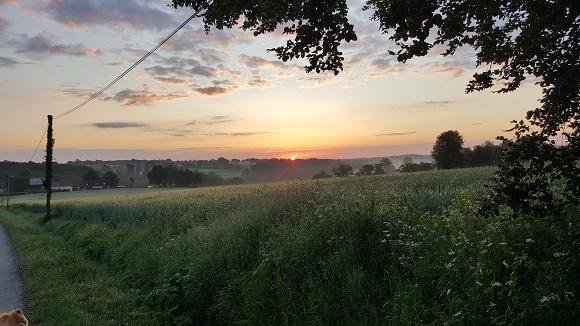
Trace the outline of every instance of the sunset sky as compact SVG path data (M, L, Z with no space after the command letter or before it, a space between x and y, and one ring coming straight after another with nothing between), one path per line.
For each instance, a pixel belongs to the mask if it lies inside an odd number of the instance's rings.
M194 20L164 47L102 96L77 112L55 121L55 160L155 158L187 159L269 157L326 158L371 157L414 153L428 154L436 136L444 130L455 129L462 133L468 146L493 139L509 126L509 120L522 118L526 111L535 107L540 91L530 82L514 93L500 95L487 92L464 95L465 85L474 71L473 55L467 50L458 52L455 57L444 58L436 54L402 64L386 54L393 46L362 10L361 0L352 0L349 13L360 41L343 46L346 57L344 72L338 77L305 73L301 61L283 63L265 50L286 41L280 32L254 38L251 33L238 30L212 31L205 36L200 19ZM112 80L191 14L187 9L175 10L166 6L170 1L124 0L0 0L0 160L28 161L46 125L46 115L63 113ZM41 151L34 160L39 161L44 156Z

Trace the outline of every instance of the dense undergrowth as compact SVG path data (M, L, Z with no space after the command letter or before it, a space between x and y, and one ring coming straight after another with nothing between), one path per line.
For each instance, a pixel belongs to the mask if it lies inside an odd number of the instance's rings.
M580 304L577 297L580 290L580 219L577 213L555 219L520 217L512 219L507 209L497 216L482 217L481 202L487 192L484 184L492 172L487 168L371 177L358 177L299 183L215 188L111 200L83 201L57 204L58 217L37 231L53 238L103 271L119 288L129 310L137 311L140 324L208 325L213 324L312 324L327 325L350 324L573 324L580 319ZM33 280L43 271L36 269L27 276ZM2 218L3 223L17 223L14 219ZM28 250L22 247L18 253L26 257ZM98 289L89 289L96 296L100 295ZM14 239L23 236L13 231Z

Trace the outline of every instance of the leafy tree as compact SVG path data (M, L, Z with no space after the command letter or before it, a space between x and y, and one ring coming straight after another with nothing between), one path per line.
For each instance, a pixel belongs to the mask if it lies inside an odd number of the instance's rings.
M358 173L360 175L372 175L374 171L374 165L370 164L364 164L360 169Z
M388 158L383 158L382 160L381 158L380 164L383 169L384 172L393 172L395 169L395 167L392 161Z
M167 177L167 173L163 166L159 165L155 165L149 173L147 174L149 181L150 184L161 186L161 185L165 186L168 182Z
M403 157L402 162L403 166L405 164L412 164L414 163L412 158L408 156L404 156L406 157Z
M353 173L353 169L351 166L344 164L340 164L338 167L334 167L333 170L334 175L338 177L345 177L350 175Z
M89 169L91 170L87 171L83 178L84 181L99 181L100 179L99 175L97 171L93 169Z
M447 169L460 167L462 163L462 150L464 141L461 135L456 130L450 130L442 133L438 136L432 150L432 155L437 167L441 169Z
M576 205L580 196L580 163L580 65L578 61L580 54L580 6L577 1L503 0L407 0L367 0L364 9L372 12L372 19L378 21L382 33L388 35L396 47L388 52L402 62L417 57L425 56L435 47L444 49L443 56L454 55L460 47L471 47L474 51L479 69L465 88L468 93L488 89L499 84L498 93L515 91L530 77L542 88L541 105L526 114L526 121L513 121L513 138L502 137L502 151L499 156L495 190L497 202L510 205L516 201L517 210L534 211L525 201L539 192L544 192L547 184L561 183L568 207ZM294 37L285 45L272 49L282 61L298 58L307 58L306 71L331 71L337 74L343 69L344 58L339 45L358 39L348 19L347 0L282 0L260 1L226 0L173 0L173 7L190 7L201 12L208 32L212 26L219 29L235 27L240 21L242 29L252 31L255 36L273 31L283 26L283 33ZM546 203L555 196L552 188L538 201ZM511 195L513 189L521 189L516 198ZM545 205L543 212L550 212L552 208ZM554 139L562 139L558 145Z
M318 179L331 178L332 176L325 171L321 171L321 172L314 175L313 178L314 179Z
M496 162L498 153L500 147L496 145L489 141L487 141L482 144L477 145L472 148L464 148L462 152L464 166L468 167L487 166L492 165Z
M119 183L119 179L117 175L117 174L112 171L107 171L103 176L103 180L109 188L110 187L117 187Z
M383 164L375 164L374 167L374 174L379 175L384 174L386 173Z

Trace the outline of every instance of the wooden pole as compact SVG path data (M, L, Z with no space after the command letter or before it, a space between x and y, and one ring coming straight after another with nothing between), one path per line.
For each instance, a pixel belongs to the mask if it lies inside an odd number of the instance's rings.
M46 215L43 221L45 223L51 220L51 207L52 183L52 168L54 139L53 136L53 129L52 125L53 119L52 115L48 115L47 141L46 148L45 176L44 184L46 192Z
M9 209L10 193L10 176L7 175L7 189L6 204L6 208Z

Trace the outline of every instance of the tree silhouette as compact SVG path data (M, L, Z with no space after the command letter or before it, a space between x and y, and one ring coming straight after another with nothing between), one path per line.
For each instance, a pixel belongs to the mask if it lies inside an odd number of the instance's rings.
M340 164L338 167L334 167L333 170L334 175L338 177L345 177L350 175L353 173L353 169L351 166L344 164Z
M103 181L106 183L107 187L112 187L114 188L118 186L119 182L119 178L118 178L117 174L112 171L107 171L103 176Z
M361 175L372 175L374 170L374 165L370 164L364 164L360 169L358 174Z
M447 169L460 167L462 163L462 150L464 141L458 131L450 130L442 133L438 136L432 150L432 155L437 167L441 169Z
M395 170L395 167L391 160L388 158L383 158L382 160L381 158L380 164L382 167L384 172L391 172Z
M83 180L88 181L99 181L100 179L100 178L96 170L92 169L91 169L83 176Z

